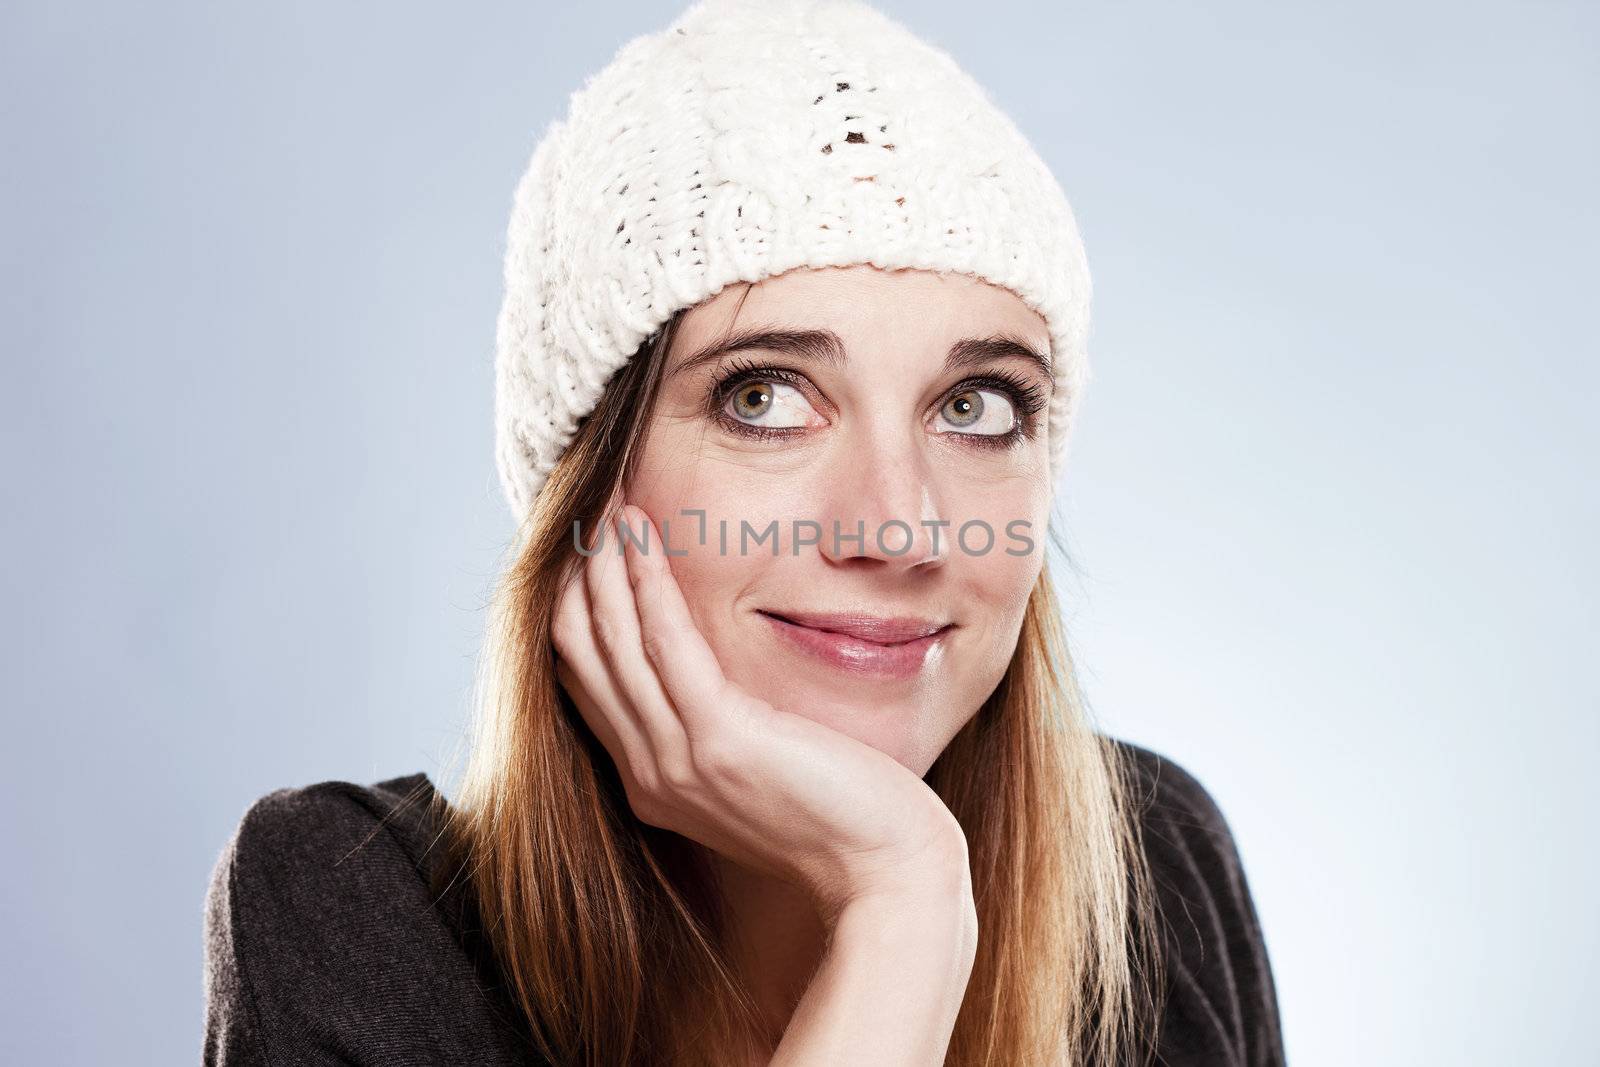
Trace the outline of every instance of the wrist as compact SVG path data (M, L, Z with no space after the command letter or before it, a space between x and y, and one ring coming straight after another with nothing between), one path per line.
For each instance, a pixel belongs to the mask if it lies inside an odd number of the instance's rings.
M853 898L841 908L829 929L830 951L860 951L877 955L921 959L923 967L943 968L963 983L975 957L978 935L978 920L969 881L955 891L946 886L908 887L898 892L882 891Z
M970 871L963 846L957 853L938 863L920 865L916 871L878 879L856 887L837 902L831 915L835 924L849 917L855 922L914 925L919 918L932 921L969 920L975 925L976 915Z

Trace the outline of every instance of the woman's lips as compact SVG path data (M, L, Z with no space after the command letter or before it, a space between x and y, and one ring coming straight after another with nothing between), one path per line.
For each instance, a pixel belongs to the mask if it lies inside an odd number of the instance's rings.
M825 615L810 613L777 613L759 611L782 638L801 650L837 668L857 674L900 679L913 677L923 669L931 651L939 647L954 625L916 618L881 618L857 615Z

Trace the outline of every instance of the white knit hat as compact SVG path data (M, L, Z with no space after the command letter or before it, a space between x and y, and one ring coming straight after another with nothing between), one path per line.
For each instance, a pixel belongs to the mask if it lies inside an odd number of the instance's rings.
M883 14L855 0L702 0L661 32L634 38L571 98L568 117L551 122L516 190L509 228L496 356L496 459L503 489L519 522L526 517L546 477L613 375L669 317L739 281L754 282L800 267L874 265L965 273L1011 290L1042 316L1050 330L1056 382L1048 423L1053 470L1064 459L1069 427L1088 373L1085 355L1091 282L1074 216L1057 181L1017 128L947 53L920 40Z

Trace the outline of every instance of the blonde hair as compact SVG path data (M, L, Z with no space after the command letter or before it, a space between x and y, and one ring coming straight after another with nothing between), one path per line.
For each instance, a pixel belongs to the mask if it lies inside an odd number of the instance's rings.
M550 635L559 590L579 559L570 539L574 522L592 523L627 475L645 429L678 318L671 320L614 377L537 497L495 589L474 692L476 723L455 803L442 804L446 877L462 879L527 1038L550 1062L593 1066L743 1063L758 1014L722 951L722 902L701 845L634 818L614 765L557 682ZM1016 651L999 685L925 776L965 829L980 933L976 959L945 1062L963 1067L1147 1063L1154 1052L1162 962L1153 935L1151 887L1132 803L1134 773L1114 741L1093 729L1079 693L1047 567L1029 597Z

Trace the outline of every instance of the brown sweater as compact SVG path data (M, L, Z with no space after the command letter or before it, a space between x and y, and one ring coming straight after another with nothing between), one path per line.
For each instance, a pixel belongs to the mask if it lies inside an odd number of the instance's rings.
M459 892L434 895L437 849L428 815L437 791L419 772L366 786L336 780L270 792L249 807L215 865L204 909L204 1063L237 1067L260 1065L547 1065L525 1047ZM1156 1062L1170 1067L1268 1067L1285 1062L1277 1002L1268 957L1237 849L1213 798L1182 767L1142 747L1119 742L1131 750L1141 777L1141 818L1162 914L1168 977Z

